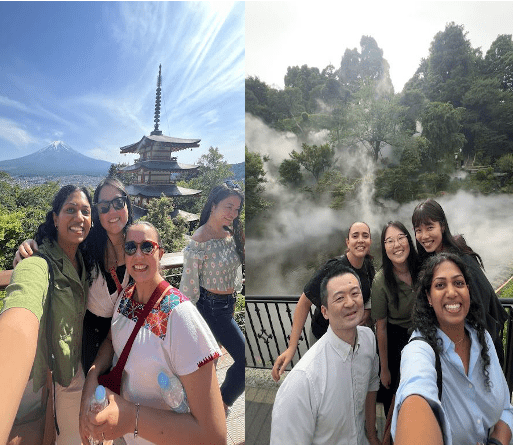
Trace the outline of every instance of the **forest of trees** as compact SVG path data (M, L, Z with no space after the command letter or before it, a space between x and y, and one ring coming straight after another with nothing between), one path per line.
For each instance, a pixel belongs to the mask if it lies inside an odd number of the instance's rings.
M51 204L54 196L60 188L58 182L52 181L45 184L26 188L22 188L14 182L8 174L0 171L0 270L11 269L15 252L22 241L28 238L33 238L39 225L44 221L46 213L51 209ZM210 147L208 153L198 158L199 172L198 176L186 181L181 181L177 185L202 191L200 198L185 198L175 202L172 198L162 197L151 201L148 207L148 214L143 218L153 223L159 231L166 252L173 252L180 251L185 245L186 241L184 235L189 231L186 221L180 217L171 219L169 215L173 212L175 206L191 213L200 213L212 188L227 179L233 179L233 173L231 167L226 161L218 148ZM120 170L123 164L112 164L108 176L118 177L126 186L133 181L133 176L128 175ZM241 214L241 219L244 224L245 212L243 207ZM244 181L237 182L244 190ZM95 190L90 189L91 198Z
M339 67L330 65L322 69L305 65L289 67L284 77L284 89L274 89L255 77L246 78L246 112L256 116L273 129L295 133L302 145L301 151L294 150L279 166L279 180L288 187L292 187L316 200L323 199L333 208L340 208L362 180L357 174L342 174L337 162L344 153L353 156L367 156L375 162L377 167L374 177L375 199L391 199L401 203L463 188L483 193L513 192L513 43L511 35L499 35L485 54L478 48L472 48L463 26L449 23L444 30L435 35L431 44L428 57L422 60L418 68L401 92L395 93L390 79L388 63L374 38L365 35L361 38L360 49L345 49ZM262 165L265 160L248 146L246 156L247 177L251 177L253 182L247 184L247 194L252 196L252 208L247 221L271 204L265 201L265 175ZM308 144L308 137L322 131L328 134L323 144ZM475 167L465 179L456 179L454 173L463 167Z

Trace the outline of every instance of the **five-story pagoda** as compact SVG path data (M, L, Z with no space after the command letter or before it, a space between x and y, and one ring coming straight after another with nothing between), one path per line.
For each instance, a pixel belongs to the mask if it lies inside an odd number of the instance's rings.
M155 124L154 129L149 136L143 136L140 141L120 148L120 153L139 153L140 157L131 165L122 169L123 171L135 173L136 179L133 184L127 186L126 188L136 206L145 207L151 198L160 198L162 194L169 197L192 196L199 196L201 191L177 186L175 182L194 176L197 172L198 166L178 163L173 153L185 149L199 147L200 139L183 139L166 136L159 129L161 94L161 66L160 64L157 85L154 120Z

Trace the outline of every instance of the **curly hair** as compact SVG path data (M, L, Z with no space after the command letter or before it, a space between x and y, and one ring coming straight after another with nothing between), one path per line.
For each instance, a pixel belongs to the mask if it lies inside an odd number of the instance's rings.
M482 371L483 371L485 387L490 390L491 385L489 375L490 358L489 353L489 349L485 337L485 327L482 323L481 318L481 314L482 308L473 295L471 283L471 277L464 262L455 254L448 252L443 252L434 255L428 258L421 269L415 291L416 293L416 298L412 314L412 324L411 331L418 330L431 346L438 354L442 353L442 341L437 336L437 328L439 328L439 322L432 306L429 305L427 296L430 291L435 269L441 264L446 261L452 262L459 268L463 275L465 282L469 285L470 299L470 307L465 319L477 332L478 339L481 346L481 357L483 365Z
M75 185L66 185L61 188L54 197L52 204L52 209L47 212L45 220L38 228L34 238L38 245L41 245L45 239L46 239L52 243L57 243L57 229L56 229L53 217L54 214L58 215L60 212L68 197L74 192L79 191L85 195L91 207L92 207L92 201L88 188ZM85 241L84 241L77 246L82 255L86 269L88 282L91 277L92 263L90 254L86 246Z
M101 190L106 186L111 186L117 189L126 200L128 215L128 220L123 230L125 234L128 226L132 224L133 220L133 213L130 198L122 182L115 178L111 177L106 177L98 185L95 190L93 198L94 205L92 211L93 225L86 241L86 245L87 249L90 253L90 259L96 274L101 273L105 279L106 275L105 266L105 250L107 245L108 235L105 229L100 222L98 210L96 206L98 203Z
M381 236L382 265L385 284L393 299L392 302L397 309L399 306L399 295L397 282L394 276L393 268L393 264L387 254L385 244L385 239L386 233L389 227L394 227L403 233L407 238L410 250L407 260L407 267L412 279L413 286L416 284L419 267L419 259L410 234L404 225L398 221L389 221L383 228Z
M211 191L200 215L199 228L208 221L213 205L217 205L222 200L230 196L237 196L241 201L240 210L244 203L244 194L239 186L230 181L227 181L222 184L215 187ZM226 226L224 228L232 234L234 238L236 246L236 251L243 265L245 262L245 240L243 231L239 216L237 216L233 221L233 231Z
M465 238L461 234L454 236L451 234L445 213L439 203L430 198L416 205L412 217L412 222L414 230L422 224L428 224L432 222L439 222L442 230L442 245L445 249L458 254L469 254L476 258L481 267L484 268L482 258L467 245ZM416 241L417 250L420 258L423 262L430 255L418 241Z

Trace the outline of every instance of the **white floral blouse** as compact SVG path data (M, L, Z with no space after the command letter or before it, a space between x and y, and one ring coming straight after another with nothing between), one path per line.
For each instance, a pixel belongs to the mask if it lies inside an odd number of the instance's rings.
M235 239L231 236L221 239L212 239L205 242L199 242L192 240L184 250L184 256L183 271L180 286L180 291L190 299L195 304L199 298L200 292L200 286L207 289L221 291L225 291L231 288L237 289L241 284L242 275L240 270L241 262L236 250Z

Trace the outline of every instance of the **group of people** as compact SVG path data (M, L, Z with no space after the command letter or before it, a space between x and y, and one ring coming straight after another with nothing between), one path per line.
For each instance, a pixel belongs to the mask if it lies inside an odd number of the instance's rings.
M34 239L23 243L16 254L15 266L0 315L0 443L9 443L14 427L40 410L51 364L55 405L53 414L57 432L56 445L86 444L92 438L105 443L122 436L127 444L226 443L226 416L229 408L244 390L244 337L233 318L237 290L241 281L240 269L244 262L244 236L239 217L244 200L243 192L237 184L227 181L212 190L202 212L199 226L184 251L184 262L180 289L173 288L161 276L160 261L165 252L157 228L145 221L133 222L130 198L121 182L113 178L106 178L97 186L93 199L86 188L71 185L61 188ZM89 407L100 376L116 365L142 311L151 298L148 315L134 339L123 370L120 394L107 390L109 405L98 414L90 412ZM173 412L160 393L158 375L160 371L177 376L184 388L189 408L187 413ZM220 342L235 360L219 389L214 362L221 355Z
M507 315L484 273L480 256L470 248L462 235L452 236L443 208L434 199L427 199L414 208L412 220L416 246L407 228L400 221L391 221L384 226L381 233L382 268L374 275L370 253L371 235L369 226L362 222L353 223L346 235L346 254L328 261L307 284L295 310L289 346L275 361L272 371L273 380L278 381L293 357L311 305L316 304L310 336L310 348L288 374L278 390L273 408L271 430L271 444L380 444L376 429L376 402L378 390L385 410L392 417L391 434L396 444L484 444L505 445L511 442L513 427L513 408L507 383L502 370L504 358L502 331ZM320 323L315 317L319 312L324 320Z

